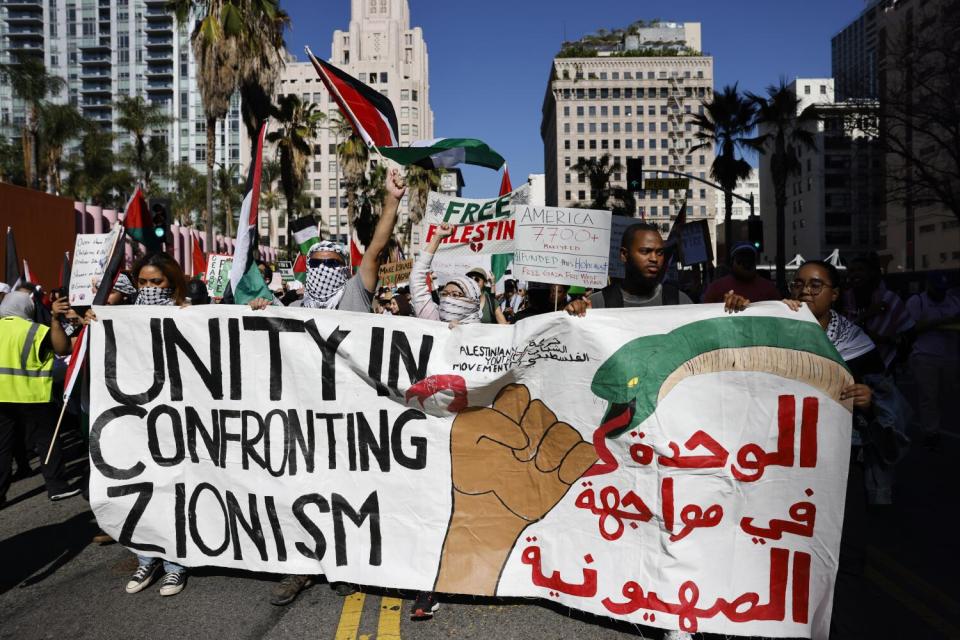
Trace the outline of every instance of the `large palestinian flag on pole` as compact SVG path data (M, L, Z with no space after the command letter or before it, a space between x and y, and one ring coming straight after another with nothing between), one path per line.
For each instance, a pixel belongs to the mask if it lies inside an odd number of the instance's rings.
M470 164L498 170L506 164L504 158L481 140L466 138L438 138L430 140L415 141L409 147L380 147L379 151L385 156L402 165L416 165L429 170L443 168L451 168L460 164Z
M311 246L320 241L317 222L314 216L310 215L303 215L290 222L290 227L294 241L298 247L298 254L293 267L294 273L294 278L301 282L305 282L306 277L308 252Z
M141 185L138 184L135 191L126 205L123 223L127 236L139 243L151 251L159 250L162 244L159 239L151 233L152 223L149 212L149 207Z
M266 123L262 123L251 156L251 162L246 185L246 193L242 203L234 249L234 257L230 273L230 279L223 297L223 302L229 304L246 304L258 297L273 301L273 295L267 286L257 266L254 253L259 245L257 222L262 164L262 152L266 129Z
M387 147L399 145L399 127L395 110L390 100L384 95L362 82L330 64L317 59L307 46L306 51L319 76L344 116L350 123L357 135L361 137L367 146Z

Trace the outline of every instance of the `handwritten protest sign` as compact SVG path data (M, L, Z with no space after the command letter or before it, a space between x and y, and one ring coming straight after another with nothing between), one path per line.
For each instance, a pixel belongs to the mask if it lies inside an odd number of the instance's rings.
M468 255L508 253L514 252L515 208L529 202L529 185L525 184L508 194L495 199L469 199L443 195L433 191L429 192L426 209L421 225L422 243L429 243L438 225L447 223L457 226L456 232L444 240L440 247L440 254L457 253Z
M385 263L380 266L379 273L379 282L381 286L393 287L403 283L408 282L413 263L412 259L402 261Z
M210 565L289 574L325 574L330 581L465 594L536 597L619 620L690 632L783 637L827 637L850 451L851 408L837 399L851 377L813 316L771 301L729 318L718 305L590 311L585 319L556 314L532 318L511 327L476 325L456 327L408 318L281 308L252 312L240 306L97 308L91 343L90 499L100 526L127 548L190 566Z
M514 272L520 279L548 283L578 285L597 288L606 286L608 276L611 214L607 211L531 206L518 207L517 213L516 248L514 254Z
M233 256L222 254L209 254L207 263L206 282L209 295L213 298L222 298L229 282L230 272L233 262Z
M685 223L680 231L680 257L684 265L702 264L713 261L713 254L708 221L704 219Z
M71 267L69 294L69 301L71 306L89 306L92 302L102 276L113 245L119 236L118 229L116 228L110 232L103 234L77 234L74 248L73 261Z

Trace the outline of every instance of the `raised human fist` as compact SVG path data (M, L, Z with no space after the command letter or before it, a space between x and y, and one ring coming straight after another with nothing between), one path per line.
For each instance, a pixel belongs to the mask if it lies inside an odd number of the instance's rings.
M453 512L444 545L435 590L493 596L500 572L517 538L528 525L543 518L598 458L593 445L585 441L577 430L562 421L540 400L532 400L525 385L512 384L502 388L491 407L471 407L460 412L453 424L451 435L451 461L453 489Z

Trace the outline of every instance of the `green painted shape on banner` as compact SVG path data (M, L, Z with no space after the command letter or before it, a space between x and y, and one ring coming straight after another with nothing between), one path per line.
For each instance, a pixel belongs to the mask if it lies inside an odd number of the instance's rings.
M846 369L846 365L818 323L771 317L728 317L709 319L686 324L668 333L641 337L625 344L603 363L595 374L591 384L592 393L610 402L609 412L615 406L635 402L633 418L629 424L611 433L608 437L615 437L646 420L655 410L660 389L668 377L684 363L702 354L721 349L765 346L808 352L836 362Z

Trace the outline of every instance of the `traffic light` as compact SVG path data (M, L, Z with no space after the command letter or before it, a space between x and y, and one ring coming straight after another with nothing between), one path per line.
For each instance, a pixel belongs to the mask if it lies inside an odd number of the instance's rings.
M627 158L627 187L629 191L634 192L643 190L643 179L642 175L643 167L643 163L641 158Z
M758 216L752 216L747 219L748 225L748 234L749 242L755 247L758 252L762 252L763 248L763 220Z
M164 243L171 243L172 238L170 234L170 215L169 217L170 204L169 200L163 198L151 199L150 206L150 211L152 219L152 227L150 231L147 235L147 243L151 249L161 249Z

